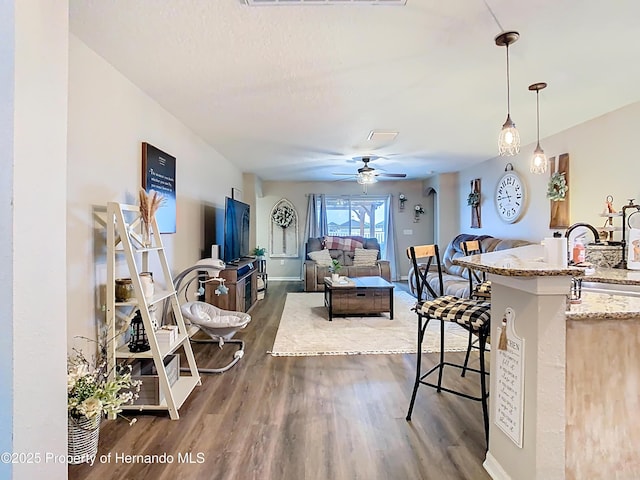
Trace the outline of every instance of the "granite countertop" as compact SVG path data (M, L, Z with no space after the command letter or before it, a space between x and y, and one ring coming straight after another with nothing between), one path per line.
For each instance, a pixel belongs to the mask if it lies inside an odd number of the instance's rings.
M605 268L598 268L595 269L595 273L586 275L583 280L586 281L625 285L640 285L640 271L627 270L623 269Z
M454 259L454 264L480 271L505 276L533 277L544 276L584 276L584 270L576 267L566 267L556 264L544 263L544 247L540 245L528 245L511 249L468 256Z
M615 320L636 319L640 318L640 297L607 294L588 292L583 292L581 297L582 301L580 304L571 304L566 314L567 320Z

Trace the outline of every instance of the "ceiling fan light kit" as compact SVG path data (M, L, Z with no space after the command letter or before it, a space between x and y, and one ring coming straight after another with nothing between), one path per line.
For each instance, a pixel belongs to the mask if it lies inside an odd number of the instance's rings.
M498 141L499 156L512 156L518 154L520 150L520 136L515 124L510 117L510 89L509 54L509 45L515 43L519 38L519 33L515 31L506 31L495 37L495 42L497 46L506 46L507 98L507 117L505 122L502 127Z
M382 157L362 157L361 159L364 164L364 166L358 169L356 174L333 173L336 175L354 176L358 184L363 185L363 189L364 193L368 193L366 189L367 185L373 184L378 181L377 177L382 176L382 177L405 178L407 174L401 173L393 173L379 172L368 164L373 159L380 158Z
M540 145L540 136L539 121L540 117L539 112L539 91L547 87L546 82L538 82L540 83L535 83L529 86L528 89L536 92L536 108L537 130L537 145L533 153L530 166L530 172L534 174L544 174L547 170L548 163L546 155Z
M360 172L362 173L358 173L356 178L358 184L372 184L377 182L377 179L375 175L371 172Z

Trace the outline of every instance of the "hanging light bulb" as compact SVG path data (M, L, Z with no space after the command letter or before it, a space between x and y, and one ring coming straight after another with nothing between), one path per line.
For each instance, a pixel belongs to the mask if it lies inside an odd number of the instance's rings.
M519 38L519 33L514 31L500 33L495 39L496 46L506 46L507 72L507 107L508 111L506 120L502 127L498 140L499 156L512 156L518 154L520 149L520 136L515 124L510 117L510 92L509 59L509 45L515 43Z
M539 91L547 87L547 83L541 82L532 84L527 88L531 91L536 91L536 107L537 129L537 145L533 153L530 166L530 172L536 174L544 174L547 170L547 158L543 150L540 145L539 113Z

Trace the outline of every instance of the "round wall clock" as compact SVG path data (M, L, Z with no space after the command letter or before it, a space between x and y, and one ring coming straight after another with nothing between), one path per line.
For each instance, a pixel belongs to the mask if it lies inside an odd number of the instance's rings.
M501 219L508 223L514 223L520 218L524 211L525 199L526 194L524 184L517 173L513 171L510 163L507 167L511 166L511 169L505 169L505 173L500 177L495 190L495 202L498 214Z

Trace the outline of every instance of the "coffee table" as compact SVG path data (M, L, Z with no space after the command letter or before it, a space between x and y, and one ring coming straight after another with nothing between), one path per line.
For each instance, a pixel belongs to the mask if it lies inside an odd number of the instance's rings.
M379 314L388 312L393 320L393 293L394 285L381 277L370 276L368 277L360 277L348 278L349 283L345 285L333 282L329 276L324 278L325 289L324 294L324 301L329 313L329 321L332 321L334 315L351 315L355 314L366 315Z

